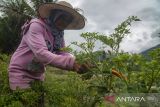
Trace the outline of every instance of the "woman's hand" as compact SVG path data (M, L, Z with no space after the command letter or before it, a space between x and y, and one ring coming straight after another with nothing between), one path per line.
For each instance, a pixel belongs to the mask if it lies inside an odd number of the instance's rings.
M78 74L82 74L87 72L90 68L87 63L86 65L85 63L83 64L78 64L76 61L73 66L73 70L77 72Z

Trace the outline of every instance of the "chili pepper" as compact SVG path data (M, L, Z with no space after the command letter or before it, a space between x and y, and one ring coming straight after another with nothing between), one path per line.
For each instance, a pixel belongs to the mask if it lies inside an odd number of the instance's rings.
M112 74L120 78L121 78L121 74L117 71L113 69L112 70Z
M121 77L125 80L127 81L127 77L125 76L120 72Z
M116 71L118 70L112 69L112 74L120 78L122 78L127 81L127 77L122 74L123 73Z

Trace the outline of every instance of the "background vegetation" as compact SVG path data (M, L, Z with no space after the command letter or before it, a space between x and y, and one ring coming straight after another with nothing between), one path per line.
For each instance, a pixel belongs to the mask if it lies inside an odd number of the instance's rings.
M58 0L0 0L0 12L3 14L0 17L0 51L1 53L5 53L10 54L8 53L13 53L17 47L20 42L21 38L21 27L25 22L26 21L31 19L32 18L37 17L37 13L36 10L41 3L50 2L54 2Z

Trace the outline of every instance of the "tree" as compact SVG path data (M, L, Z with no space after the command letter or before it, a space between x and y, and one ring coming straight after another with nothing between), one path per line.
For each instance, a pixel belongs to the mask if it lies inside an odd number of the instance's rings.
M0 3L0 11L2 12L2 16L0 18L0 52L5 53L12 53L17 47L20 42L21 36L21 27L25 22L26 20L30 20L32 18L37 17L37 13L36 11L39 5L43 3L50 2L55 2L58 0L32 0L29 2L26 1L28 0L1 0Z

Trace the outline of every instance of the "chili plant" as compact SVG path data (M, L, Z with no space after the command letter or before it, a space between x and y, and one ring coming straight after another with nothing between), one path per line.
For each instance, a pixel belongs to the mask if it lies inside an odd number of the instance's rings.
M119 51L120 44L125 37L130 33L130 31L129 27L133 21L140 21L136 16L132 16L130 17L119 25L118 26L112 34L108 35L101 34L93 32L93 33L88 32L86 33L82 33L81 36L86 41L81 43L75 42L71 43L81 48L81 51L75 54L77 59L80 63L86 63L92 66L91 67L91 68L86 74L82 75L82 78L86 79L90 79L90 86L87 88L91 89L89 90L96 89L98 93L96 97L97 97L93 105L96 105L96 103L100 102L105 95L112 92L116 93L115 86L116 88L115 82L114 84L115 77L113 76L116 76L123 81L124 84L127 84L127 79L123 73L114 65L113 66L114 60L113 60L116 56L117 58L120 53L121 55L120 49ZM95 52L95 45L98 40L104 44L104 46L101 46L99 50ZM103 50L109 46L112 49L107 51L109 52L105 52L105 50Z

